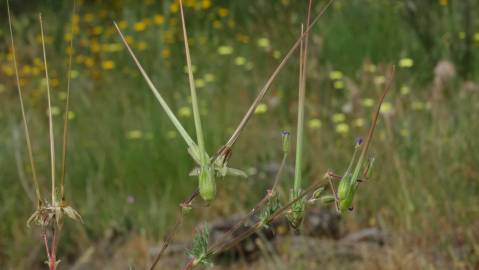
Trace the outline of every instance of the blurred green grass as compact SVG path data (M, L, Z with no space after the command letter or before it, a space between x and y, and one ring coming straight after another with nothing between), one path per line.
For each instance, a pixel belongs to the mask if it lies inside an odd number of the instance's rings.
M472 267L478 263L477 239L479 155L478 123L475 116L479 113L477 84L479 59L478 21L472 24L472 66L467 74L461 72L463 63L457 60L463 53L456 44L467 43L461 19L464 15L460 4L441 1L427 1L434 9L428 17L437 24L430 30L437 45L430 52L421 45L419 30L412 28L407 18L405 5L416 1L342 1L338 0L313 30L307 92L306 175L312 180L322 176L328 169L341 172L349 159L355 138L365 134L371 111L369 99L375 99L382 87L384 66L391 63L399 65L395 88L387 101L372 148L378 161L373 180L361 186L354 213L345 218L348 228L378 225L419 249L433 249L455 265L463 264ZM174 1L145 1L141 3L134 1L113 1L109 4L80 2L78 15L73 18L77 32L74 37L74 77L72 87L72 112L66 191L69 199L85 220L85 225L68 225L61 248L67 261L74 260L78 251L97 241L110 229L141 235L150 240L160 239L168 226L173 224L178 203L194 190L196 180L187 176L193 165L184 145L130 60L113 30L112 19L123 25L147 71L190 131L194 131L188 99L188 88L177 14ZM224 143L261 86L297 37L307 6L290 1L253 1L247 3L232 1L192 1L186 1L188 30L191 36L191 50L205 125L207 149L211 152ZM44 14L55 106L59 113L54 117L57 143L60 147L64 96L66 85L66 56L71 7L67 2L51 7L47 0L30 9L14 5L14 31L35 155L42 185L47 190L49 171L46 105L41 66L36 58L40 57L39 28L35 18L36 10ZM18 103L9 57L7 27L1 27L0 80L0 132L3 142L0 146L0 214L0 265L18 266L37 242L35 231L28 230L24 224L34 208L27 194L32 191ZM189 219L194 223L200 218L226 215L249 206L261 195L267 183L258 177L264 166L280 159L280 131L287 129L294 133L297 92L297 60L292 60L280 75L263 105L264 111L256 113L234 150L231 165L259 173L247 180L225 179L219 185L219 203ZM439 90L434 69L439 60L450 60L458 71L456 76L444 82ZM259 190L247 198L240 196L238 190ZM443 99L433 99L433 91L439 91ZM293 179L284 178L288 186ZM315 12L324 1L316 4Z

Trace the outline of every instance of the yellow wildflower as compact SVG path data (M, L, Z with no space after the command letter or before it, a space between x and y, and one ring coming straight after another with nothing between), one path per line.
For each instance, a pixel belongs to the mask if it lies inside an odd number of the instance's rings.
M413 59L409 58L401 58L399 62L399 66L402 68L411 68L414 64L414 63Z
M141 51L147 49L147 43L143 41L140 41L137 45L136 47Z
M161 56L164 58L169 58L171 54L171 52L168 48L164 48L161 52Z
M344 89L345 85L346 84L342 81L335 81L334 84L334 88L340 90L340 89Z
M410 92L410 87L409 87L405 85L403 85L400 90L400 93L403 95L408 95Z
M114 68L115 68L115 63L111 60L106 60L102 62L102 68L106 70L110 70Z
M374 79L374 84L379 85L380 85L384 84L385 80L385 77L381 75L380 76L376 76Z
M103 27L99 26L95 26L92 30L92 32L94 35L98 35L102 34L103 30Z
M372 107L374 104L374 100L370 98L366 98L362 100L362 105L365 107Z
M247 60L245 60L247 59L241 56L237 56L239 57L236 57L234 61L236 65L241 66L245 64Z
M311 129L317 129L321 128L322 124L320 119L316 118L314 118L308 121L308 127Z
M125 37L125 38L127 42L127 43L131 44L134 43L134 38L132 36L128 35Z
M280 51L278 50L274 50L273 54L273 58L278 59L280 59L282 55Z
M207 10L205 9L209 9L211 6L211 0L202 0L201 4L201 8Z
M338 80L342 79L343 75L344 74L340 71L334 70L329 73L329 78L332 80Z
M89 22L93 21L94 17L95 16L91 13L88 13L84 15L83 20L88 23Z
M90 46L91 51L94 53L99 53L101 51L101 47L99 43L97 41L93 41Z
M72 33L69 32L64 35L64 40L68 42L72 39Z
M371 73L372 73L376 72L377 68L374 64L367 64L365 68L365 70Z
M3 65L5 66L2 66L3 71L5 74L6 75L10 77L11 76L15 73L14 72L13 68L7 65Z
M259 104L258 105L255 110L255 114L263 114L267 112L268 108L267 104L261 103Z
M170 6L170 12L173 13L177 13L179 9L179 6L177 2L173 2Z
M187 118L191 116L191 111L190 107L186 106L184 106L180 108L178 113L180 117L184 117Z
M365 120L362 118L357 118L354 122L354 126L359 127L363 127L365 124Z
M195 84L198 89L203 88L205 85L205 81L202 79L197 79L196 81L195 79Z
M24 65L22 68L22 73L25 75L30 75L32 73L32 69L31 66L27 65Z
M332 117L332 121L335 123L344 122L346 118L345 114L341 113L335 113Z
M225 8L221 7L223 8L219 8L218 13L219 16L221 17L225 17L229 15L229 10Z
M73 120L75 117L76 116L74 112L73 111L69 111L67 115L67 117L69 120Z
M381 105L380 111L381 113L386 114L390 113L393 109L393 107L391 103L389 102L383 102L382 107Z
M228 55L232 54L234 50L233 47L229 46L220 46L218 49L218 53L221 55Z
M128 26L128 22L125 20L123 20L119 22L118 25L120 29L124 29Z
M141 21L134 24L134 30L138 32L141 32L145 30L147 26L147 24L143 21Z
M59 79L57 78L52 78L50 81L50 85L53 87L57 87L60 83Z
M257 41L257 45L260 47L264 48L268 48L270 47L270 43L269 39L265 38L259 38Z
M336 132L342 134L347 134L349 132L349 128L348 124L344 123L341 123L336 126Z
M126 137L128 138L126 139L133 140L137 140L142 138L143 136L143 134L141 130L130 130L129 132L128 130Z
M165 20L164 16L160 15L156 15L153 20L155 24L159 25L163 24Z
M74 79L78 77L79 75L79 74L78 70L71 70L71 74L70 74L72 79Z

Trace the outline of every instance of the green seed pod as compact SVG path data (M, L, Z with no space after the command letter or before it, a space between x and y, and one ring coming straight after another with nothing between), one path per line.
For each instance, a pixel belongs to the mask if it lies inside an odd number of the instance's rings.
M338 188L338 196L340 200L344 199L348 194L350 189L349 177L343 177L340 182Z
M346 197L342 199L340 199L339 208L341 213L343 213L349 210L352 210L352 205L355 193L357 189L357 185L350 187L350 190Z
M335 202L335 197L331 195L325 195L321 197L320 198L321 203L326 204L330 204L334 202Z
M201 171L199 177L199 192L202 199L206 201L210 201L214 199L216 194L216 186L213 169L209 166L205 166L200 169L202 170Z
M339 208L341 213L343 213L350 209L352 202L353 196L349 196L345 198L341 200L340 199Z

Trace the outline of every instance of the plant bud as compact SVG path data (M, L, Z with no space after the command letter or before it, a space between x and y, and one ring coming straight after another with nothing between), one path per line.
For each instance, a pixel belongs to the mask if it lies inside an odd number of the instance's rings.
M210 201L214 199L216 194L216 185L214 175L214 173L211 167L207 166L203 166L200 173L199 178L199 192L202 199L206 201Z
M330 204L334 202L335 202L335 197L331 195L325 195L321 197L320 198L321 203L326 204Z
M284 154L288 154L290 150L290 133L287 131L283 131L282 134L282 149Z

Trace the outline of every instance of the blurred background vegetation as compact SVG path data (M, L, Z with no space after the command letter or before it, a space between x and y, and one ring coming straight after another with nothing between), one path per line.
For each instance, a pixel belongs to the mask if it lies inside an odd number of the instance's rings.
M377 225L391 236L392 266L473 269L479 267L479 81L479 3L475 0L337 0L312 30L308 71L306 119L306 176L312 181L320 177L329 169L340 172L347 166L356 137L365 134L376 98L383 87L385 66L393 63L398 67L395 87L385 103L372 150L377 158L377 167L372 180L361 187L354 211L343 220L345 231ZM37 14L42 12L45 22L47 52L50 68L58 150L61 145L62 115L68 113L71 122L66 195L85 220L83 225L67 223L60 248L62 259L66 264L75 262L82 252L112 231L156 243L173 223L178 203L191 193L197 180L187 176L193 165L185 146L131 61L113 27L112 20L117 21L157 86L190 132L194 132L180 28L178 1L160 0L77 1L77 13L72 16L72 1L10 1L14 19L14 32L21 79L41 185L47 192L49 180L49 155L46 101ZM268 77L298 36L306 15L307 1L267 1L185 0L188 31L208 150L212 152L225 142ZM31 269L41 265L38 232L26 228L25 222L34 209L33 194L9 43L6 2L2 1L0 12L0 159L0 266L10 269ZM294 136L296 121L298 60L291 60L282 72L235 147L231 164L249 172L249 180L225 179L219 183L219 198L210 208L194 212L188 219L192 226L200 220L209 220L247 209L258 200L270 182L271 170L281 159L281 130L290 130ZM71 112L64 111L69 40L73 37L73 56ZM314 15L326 1L314 1ZM292 176L285 175L284 186L292 185Z

